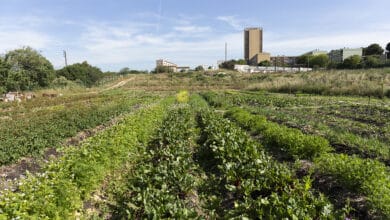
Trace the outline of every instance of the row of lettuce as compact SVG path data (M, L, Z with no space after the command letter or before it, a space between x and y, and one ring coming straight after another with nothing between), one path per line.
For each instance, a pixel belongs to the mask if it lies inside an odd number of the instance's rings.
M95 95L88 95L81 97L76 96L59 98L63 103L44 108L30 104L23 108L17 108L18 112L3 118L0 122L0 165L8 164L17 161L19 158L27 156L36 156L42 154L47 147L55 147L59 145L67 138L75 136L78 132L93 128L99 125L103 124L120 115L131 111L137 106L151 102L157 98L155 95L141 94L137 97L129 94L112 95L108 94L99 94Z

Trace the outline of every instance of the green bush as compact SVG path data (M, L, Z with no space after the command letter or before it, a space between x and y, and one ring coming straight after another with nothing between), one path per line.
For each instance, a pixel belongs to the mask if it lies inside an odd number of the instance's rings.
M102 71L99 68L92 66L85 61L82 63L78 63L71 65L65 67L61 69L56 71L57 77L61 77L62 76L69 80L74 81L78 80L82 82L85 86L90 87L96 84L104 75Z

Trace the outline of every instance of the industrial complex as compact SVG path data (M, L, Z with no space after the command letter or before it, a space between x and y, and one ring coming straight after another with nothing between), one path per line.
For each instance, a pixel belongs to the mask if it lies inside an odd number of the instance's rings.
M243 33L244 59L247 65L236 65L235 69L242 72L266 72L283 71L287 72L306 71L310 71L309 64L305 65L299 65L297 61L300 56L271 56L271 54L263 51L263 28L259 27L251 27L249 28L245 28ZM361 57L363 56L363 48L342 48L340 49L336 49L329 52L322 50L316 49L303 54L302 55L314 56L323 55L327 55L331 63L337 64L341 63L346 59L352 56L357 55ZM156 60L156 70L160 67L164 67L169 69L169 71L176 72L186 72L191 69L188 67L180 67L176 64L163 59ZM226 62L226 44L225 47L225 60L217 62L219 63ZM260 67L265 61L269 64L268 66Z

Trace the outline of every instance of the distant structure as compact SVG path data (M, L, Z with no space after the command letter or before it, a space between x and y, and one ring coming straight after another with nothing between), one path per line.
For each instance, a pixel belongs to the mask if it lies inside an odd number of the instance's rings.
M334 50L330 51L328 55L331 62L336 63L341 63L346 59L350 57L355 55L362 56L363 54L363 48L341 48L343 49Z
M248 64L252 65L256 65L261 62L264 61L270 61L270 54L268 53L264 53L263 50L263 29L261 28L246 28L244 31L244 58L247 62Z
M267 66L258 66L240 65L236 65L235 64L234 69L242 73L264 73L283 72L287 72L291 73L300 72L307 72L312 71L312 68L291 67L289 67L271 66L265 67Z
M275 66L295 66L297 62L297 58L299 57L293 56L287 56L281 55L283 56L273 56L269 59L271 59L271 64L273 64Z
M173 72L177 72L178 65L176 64L163 59L159 59L157 60L156 61L156 67L167 67Z
M160 59L156 60L156 68L159 67L168 67L169 71L174 72L186 72L190 71L190 67L186 66L179 66L176 64L163 59Z
M182 67L177 67L175 72L183 72L181 73L189 72L190 71L190 67L188 66L184 66Z

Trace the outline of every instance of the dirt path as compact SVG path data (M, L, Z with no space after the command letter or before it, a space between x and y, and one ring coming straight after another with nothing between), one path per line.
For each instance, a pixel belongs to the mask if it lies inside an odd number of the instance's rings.
M123 86L129 82L134 80L135 79L134 77L132 78L125 79L119 82L118 83L111 86L100 91L101 92L114 89L118 88Z

